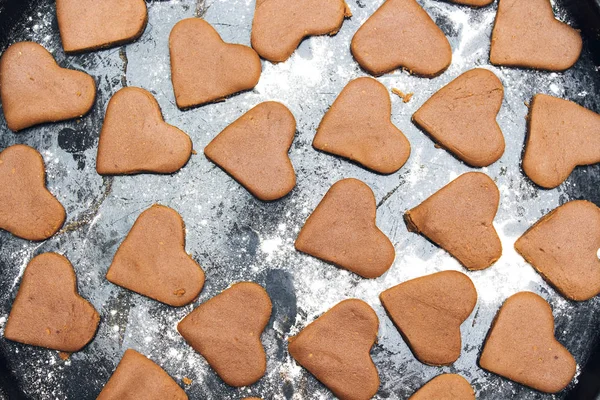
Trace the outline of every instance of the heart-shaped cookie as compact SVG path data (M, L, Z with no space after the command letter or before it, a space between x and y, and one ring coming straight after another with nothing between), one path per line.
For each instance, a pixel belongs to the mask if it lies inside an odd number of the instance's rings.
M600 248L600 209L591 202L581 200L569 202L557 208L545 216L522 235L515 243L515 249L551 284L564 296L572 300L583 301L600 294L600 262L597 253Z
M443 374L434 378L428 382L410 397L409 400L476 400L475 394L473 389L467 380L458 374Z
M134 87L127 87L118 91L110 100L107 109L98 144L98 152L96 164L97 173L105 175L126 174L133 174L143 172L172 173L183 167L189 159L192 153L192 142L188 135L179 129L164 122L159 106L152 94L143 89Z
M451 62L452 52L449 42L443 33L426 12L415 0L386 0L380 8L358 29L351 42L351 50L354 57L361 67L371 74L378 76L401 67L415 74L425 76L435 76L447 69Z
M494 1L492 0L448 0L450 1L457 4L465 5L477 8L477 7L481 7L486 6L492 3Z
M418 206L406 212L404 218L409 231L422 234L445 250L469 270L479 270L487 268L499 259L502 253L501 242L493 225L493 221L499 205L499 191L493 180L483 173L475 172L469 172L460 176L435 193Z
M373 78L363 77L354 80L347 84L325 115L318 128L312 145L317 149L347 158L356 162L374 171L386 174L393 173L402 167L410 155L410 144L401 131L391 123L391 103L388 91L383 85Z
M377 338L379 320L373 309L364 301L356 299L350 299L340 302L302 330L298 335L289 338L288 350L290 354L300 365L304 367L340 399L365 400L372 398L376 393L380 384L378 372L370 356L370 351Z
M191 346L203 356L225 383L237 387L250 385L258 381L264 374L266 370L266 355L261 342L261 335L269 320L272 309L272 303L267 293L260 285L250 282L241 282L234 285L202 304L189 314L179 323L177 328L179 332Z
M550 189L558 186L566 180L576 166L594 164L600 162L600 115L569 101L542 94L536 94L530 106L529 123L529 131L522 163L523 170L532 181L542 187Z
M25 269L17 295L13 303L4 331L5 338L22 343L72 353L80 350L93 339L98 326L100 317L92 305L78 294L75 273L71 264L65 257L55 253L44 253L33 258Z
M226 97L242 91L252 89L258 82L261 72L260 58L252 48L242 45L225 43L215 29L207 22L199 18L183 19L175 25L170 33L169 42L172 82L177 106L182 109L222 100Z
M36 43L30 42L19 42L12 45L5 51L0 59L0 93L4 115L9 129L18 131L37 124L71 119L82 116L90 110L94 102L96 93L95 80L90 76L83 72L62 68L58 65L51 54L43 47Z
M461 272L453 271L445 271L407 281L384 291L380 295L380 299L388 314L417 358L423 363L431 365L447 365L456 361L460 355L462 347L460 326L466 320L473 310L477 301L477 293L474 285L470 278Z
M145 0L56 0L56 13L62 42L65 52L73 52L93 50L115 46L135 40L143 33L147 22L147 12Z
M288 194L294 187L296 183L295 171L288 156L288 152L294 139L296 124L294 116L283 104L277 102L269 101L257 105L228 126L205 147L204 154L213 162L221 167L257 198L264 201L276 200Z
M292 2L285 0L258 0L256 4L254 17L252 26L251 41L252 46L261 57L273 62L281 62L287 60L305 37L328 34L333 35L337 33L341 27L345 16L350 18L351 14L344 0L297 0Z
M45 177L45 168L43 158L37 150L25 145L13 145L0 152L0 228L8 231L14 235L29 240L44 240L54 235L64 223L66 215L64 207L46 188Z
M492 33L491 40L490 60L492 64L508 66L522 67L558 71L565 70L573 66L579 57L582 49L582 39L580 33L566 24L555 19L550 0L500 0Z
M554 320L551 307L542 297L530 292L520 292L507 299L499 311L488 334L479 362L480 366L489 371L514 381L546 393L555 393L565 388L574 377L576 370L576 362L568 350L557 341L554 336Z
M504 152L505 146L504 137L496 119L502 103L504 90L501 81L489 70L478 68L464 73L442 88L423 104L412 117L414 122L434 139L438 143L458 158L471 166L478 167L488 166L498 160Z
M366 184L359 180L350 178L336 182L329 190L316 208L306 221L295 242L295 249L336 265L366 278L372 278L379 277L390 268L395 258L395 250L393 245L386 235L376 226L376 204L373 192Z

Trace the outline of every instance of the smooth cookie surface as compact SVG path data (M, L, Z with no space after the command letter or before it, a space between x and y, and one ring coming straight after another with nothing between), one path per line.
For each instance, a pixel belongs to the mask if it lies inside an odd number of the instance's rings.
M476 400L475 394L473 389L467 380L461 376L456 374L443 374L434 378L428 382L410 397L409 400Z

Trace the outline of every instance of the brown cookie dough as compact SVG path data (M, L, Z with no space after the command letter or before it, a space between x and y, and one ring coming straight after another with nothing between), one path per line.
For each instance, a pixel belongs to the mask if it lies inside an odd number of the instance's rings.
M456 374L442 374L432 379L411 396L408 400L476 400L475 394L473 389L467 380L461 376Z
M372 278L379 277L390 268L395 258L395 250L393 245L386 235L376 226L376 204L373 192L366 184L359 180L350 178L336 182L329 190L316 208L306 221L295 242L295 249L336 265L366 278Z
M496 119L502 103L504 90L501 81L489 70L478 68L464 73L442 88L421 106L413 116L413 121L439 144L461 160L473 167L482 167L490 165L499 159L504 152L505 146L504 137Z
M384 291L380 295L380 299L388 314L417 358L423 363L431 365L448 365L456 361L461 353L462 346L460 326L466 320L473 310L477 301L477 293L474 285L470 278L461 272L453 271L445 271L407 281Z
M64 206L46 189L45 176L45 168L43 158L37 150L25 145L13 145L0 152L0 229L4 229L16 236L30 240L44 240L54 235L64 223L66 216Z
M136 40L143 33L147 22L147 12L145 0L56 0L56 12L61 38L65 52L75 52L93 50L115 46Z
M370 356L370 351L377 338L379 321L377 315L369 305L362 300L354 299L350 299L340 302L302 330L298 335L289 338L288 350L291 355L299 364L305 368L330 390L341 400L366 400L372 398L376 393L380 384L378 372Z
M546 393L555 393L565 388L572 380L576 371L576 362L570 353L554 337L554 320L550 306L542 297L530 292L520 292L507 299L496 316L486 340L479 362L480 366L489 371L514 381Z
M179 129L164 122L159 106L152 94L143 89L134 87L127 87L120 90L110 99L107 109L99 140L96 167L98 173L103 175L126 174L133 174L142 172L171 173L175 172L186 164L192 153L192 143L190 137Z
M555 19L550 0L500 0L491 39L490 60L492 64L557 71L565 70L573 66L578 59L582 49L582 38L578 31Z
M268 201L279 199L289 193L294 187L296 183L295 172L288 155L296 131L296 120L290 111L281 103L270 101L258 104L227 127L208 144L204 150L206 157L226 171L252 194L261 200Z
M11 309L4 331L4 338L22 343L67 352L75 352L80 350L92 340L98 327L100 317L92 305L78 294L75 273L71 264L65 257L55 253L44 253L33 258L25 268L18 292Z
M187 400L188 397L182 388L158 365L143 355L132 349L127 349L124 354L116 369L97 398L97 400L136 400L140 399L149 400Z
M391 103L389 94L386 87L373 78L364 77L353 80L347 84L323 118L317 130L313 145L316 149L353 160L374 171L386 174L395 172L403 166L410 156L410 143L399 129L391 123Z
M579 200L569 202L557 208L542 218L518 239L515 244L515 249L552 285L563 295L571 300L584 301L600 294L600 262L597 253L600 248L600 209L591 202Z
M361 67L371 74L378 76L399 68L404 68L415 74L429 77L438 75L449 67L452 57L452 51L449 43L444 34L420 5L414 0L386 0L380 8L358 29L351 42L351 50L354 57Z
M251 385L263 377L266 371L266 355L261 342L261 335L269 320L272 308L272 303L267 293L260 285L250 282L242 282L235 284L202 304L189 314L179 323L177 328L179 332L191 346L203 356L223 381L229 385L238 387Z
M529 123L529 131L522 163L523 170L532 181L542 187L550 189L558 186L566 180L576 166L594 164L600 162L600 115L569 101L542 94L536 94L530 106Z
M259 57L252 48L242 45L225 43L215 29L207 22L199 18L189 18L178 22L173 28L170 34L169 42L172 82L177 106L182 109L222 100L228 96L254 88L258 82L261 72L261 65Z
M449 1L458 4L465 5L477 8L480 7L486 6L492 3L493 3L494 0L447 0Z
M183 306L193 301L199 294L204 284L205 276L203 271L190 255L185 252L185 230L184 223L180 215L173 209L159 205L154 205L140 214L127 236L117 251L106 276L110 282L161 302L173 306Z
M493 221L499 205L499 192L497 186L487 175L477 172L469 172L460 176L435 193L418 206L406 212L404 216L407 227L409 231L421 234L444 249L469 270L480 270L489 267L499 259L502 253L501 242L493 225Z
M43 47L36 43L30 42L19 42L10 46L2 55L0 59L0 93L4 115L9 129L17 131L42 123L73 119L84 115L90 110L94 103L96 92L95 81L91 76L83 72L62 68L58 65L51 54Z

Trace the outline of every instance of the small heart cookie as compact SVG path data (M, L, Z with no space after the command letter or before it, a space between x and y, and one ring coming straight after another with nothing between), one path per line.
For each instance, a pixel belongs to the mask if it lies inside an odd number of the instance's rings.
M67 258L55 253L44 253L33 258L25 268L19 289L8 318L4 332L4 337L17 342L72 353L80 350L91 341L96 332L100 318L95 308L78 294L75 273L71 264Z
M376 393L380 384L378 372L370 356L370 351L377 338L379 320L373 309L364 301L356 299L350 299L340 302L302 330L298 335L289 338L288 350L290 354L301 366L305 368L340 399L365 400L372 398Z
M385 174L393 173L402 167L410 156L410 144L401 131L391 123L391 103L388 91L383 84L372 78L364 77L353 80L347 84L325 115L318 128L313 144L316 149L353 160L371 170Z
M476 400L475 394L473 389L467 380L458 374L443 374L434 378L428 382L410 397L408 400Z
M380 299L388 314L417 358L423 363L436 366L443 365L448 365L456 361L460 355L462 347L460 326L466 320L473 310L477 301L477 293L473 282L465 274L455 271L443 271L408 281L386 290L380 294Z
M219 294L200 305L183 319L178 325L177 330L191 346L203 356L225 383L234 387L248 386L258 381L266 373L266 355L261 342L261 335L270 318L272 307L271 301L267 293L260 285L250 282L241 282L233 285Z
M36 43L30 42L20 42L12 45L5 51L0 59L0 93L4 115L9 129L17 131L42 123L53 122L81 117L89 111L93 106L96 94L95 81L91 76L83 72L62 68L58 65L51 54L43 47Z
M452 57L452 50L448 41L444 34L421 6L414 0L386 0L380 8L358 29L351 42L351 50L354 57L361 67L371 74L378 76L402 67L415 74L430 77L438 75L449 67Z
M520 292L508 298L502 306L495 319L489 332L479 361L480 366L489 371L514 381L546 393L555 393L565 388L572 380L576 371L576 362L568 350L557 341L554 336L554 321L552 310L547 302L539 296L530 292Z
M236 93L254 88L258 82L261 72L261 65L259 57L252 48L242 45L225 43L215 29L207 22L199 18L183 19L175 25L170 33L169 42L172 82L177 105L180 109L184 109L221 100Z
M14 235L29 240L44 240L54 235L64 223L66 216L64 207L46 188L45 166L41 154L31 147L24 145L13 145L0 152L0 228L8 231Z
M167 173L172 173L182 168L188 161L192 153L192 142L188 135L179 129L164 122L158 103L152 95L144 89L133 87L127 87L120 90L110 99L107 109L98 144L98 152L96 164L97 172L102 175L133 174L144 172Z
M491 39L490 62L497 65L532 68L555 71L565 70L573 66L578 59L582 49L582 39L580 33L566 24L555 19L550 0L500 0Z
M349 178L336 182L329 190L316 208L306 221L295 242L295 249L336 265L366 278L372 278L379 277L390 268L395 258L395 250L393 245L386 235L376 226L376 204L373 192L366 184L356 179Z
M422 105L412 117L414 123L426 132L438 143L458 158L473 167L482 167L490 165L499 159L504 152L505 146L504 137L496 119L502 103L504 90L501 81L489 70L478 68L464 73L441 89Z
M208 144L204 150L206 157L226 171L252 194L261 200L268 201L279 199L289 193L294 187L296 183L295 172L288 155L296 131L296 121L291 112L281 103L269 101L258 104L227 127Z
M465 5L476 8L481 7L487 6L493 2L493 0L448 0L450 1L457 4Z
M493 221L499 205L499 191L493 180L483 173L475 172L469 172L460 176L435 193L418 206L406 212L404 218L409 231L421 234L444 249L469 270L479 270L487 268L499 259L502 253L501 242L493 225Z
M536 94L530 106L529 123L529 131L522 163L523 170L532 181L542 187L550 189L558 186L566 180L576 166L594 164L600 162L600 115L569 101L542 94Z

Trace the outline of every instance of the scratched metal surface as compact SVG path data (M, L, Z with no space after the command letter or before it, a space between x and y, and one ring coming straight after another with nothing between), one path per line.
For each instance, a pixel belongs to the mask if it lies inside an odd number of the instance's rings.
M4 326L25 265L36 254L53 250L68 256L76 269L79 291L96 306L102 318L96 338L84 350L63 361L56 352L26 346L0 339L0 349L19 389L32 399L84 399L96 397L127 347L135 348L160 364L195 399L241 398L252 394L267 399L333 398L330 393L287 355L286 339L342 299L358 296L373 306L380 318L379 340L371 352L382 382L377 398L403 399L441 372L459 372L474 385L479 399L562 399L574 385L556 395L545 395L481 370L477 365L482 343L497 310L507 296L526 289L543 295L554 308L557 338L572 352L581 368L586 362L598 334L600 299L579 303L565 301L536 274L511 248L515 239L546 212L573 198L586 198L600 204L599 166L579 168L566 183L554 190L540 190L524 176L519 166L525 135L526 102L538 91L571 99L598 112L600 107L597 95L600 81L587 44L579 63L562 74L491 67L488 62L489 39L496 5L478 10L432 0L420 1L448 36L454 52L453 65L436 79L422 79L398 71L378 79L387 87L415 93L413 99L406 104L393 95L393 122L406 134L414 149L408 162L399 172L386 176L374 174L344 160L315 151L310 142L325 111L350 79L365 75L351 57L348 46L353 34L382 1L352 0L349 5L353 13L336 36L306 39L290 60L277 66L263 60L263 72L257 88L218 103L182 112L175 106L170 80L168 38L172 26L182 18L202 15L229 42L249 44L254 0L178 0L149 2L149 25L139 41L124 47L69 57L61 50L53 1L41 0L26 8L25 15L0 42L1 46L20 40L36 40L52 52L61 66L88 71L98 82L98 97L92 112L80 120L39 126L16 134L9 131L0 117L0 150L19 142L38 148L46 161L48 187L66 207L68 218L63 231L43 243L31 243L0 231L0 332ZM492 69L503 82L507 93L498 119L506 139L506 152L499 162L483 170L497 182L501 192L501 203L495 223L503 242L504 256L486 271L469 272L480 294L476 309L463 326L463 353L451 367L435 368L416 361L376 298L381 291L407 279L446 269L463 270L453 258L420 236L407 232L401 215L468 168L434 144L409 121L412 114L432 93L461 73L476 66ZM264 285L274 301L273 316L263 336L268 359L267 375L250 388L228 388L176 332L176 323L200 303L239 280L252 280ZM206 285L197 303L181 308L171 308L110 284L103 278L114 253L141 211L157 202L177 209L187 225L187 249L207 272ZM346 177L357 177L372 187L378 203L377 222L394 244L398 255L392 268L380 278L369 281L294 251L293 242L300 227L333 182ZM147 175L103 178L95 173L96 146L106 104L113 93L126 85L144 87L156 96L166 120L189 133L198 152L179 173L165 176ZM251 107L264 100L280 100L294 113L299 127L289 155L297 172L297 186L286 198L270 203L259 202L201 154L203 148L216 134ZM558 17L572 23L568 9L576 3L567 0L554 4ZM183 377L193 380L184 386Z

